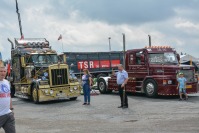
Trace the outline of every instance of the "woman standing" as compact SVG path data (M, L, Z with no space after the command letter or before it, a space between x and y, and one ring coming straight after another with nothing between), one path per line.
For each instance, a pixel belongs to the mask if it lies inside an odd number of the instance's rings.
M84 69L83 71L84 75L82 77L82 84L84 96L84 101L83 105L90 105L90 92L92 81L90 74L88 70L89 69Z

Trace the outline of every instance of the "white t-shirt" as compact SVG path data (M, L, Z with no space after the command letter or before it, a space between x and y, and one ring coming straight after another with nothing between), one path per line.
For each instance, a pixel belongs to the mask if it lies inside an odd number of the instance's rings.
M11 112L10 107L10 85L8 81L4 79L3 81L0 81L0 116L7 114Z

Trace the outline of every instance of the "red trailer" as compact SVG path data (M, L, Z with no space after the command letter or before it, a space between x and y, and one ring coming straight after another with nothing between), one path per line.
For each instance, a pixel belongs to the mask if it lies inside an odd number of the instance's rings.
M121 51L113 51L109 52L64 52L64 54L60 55L60 56L62 60L64 56L62 55L66 55L66 62L70 67L71 73L72 71L75 75L79 75L82 71L84 68L89 69L90 73L95 77L107 76L111 74L112 70L112 68L116 68L118 64L121 64L123 60L123 52Z

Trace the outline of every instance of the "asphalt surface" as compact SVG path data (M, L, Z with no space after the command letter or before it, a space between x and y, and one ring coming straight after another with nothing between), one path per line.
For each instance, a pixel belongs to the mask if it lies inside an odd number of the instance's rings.
M119 96L116 94L110 94L104 95L100 94L100 95L90 97L92 101L90 106L83 106L83 96L81 96L75 101L63 101L47 102L39 104L35 104L28 100L16 98L13 99L14 110L16 121L16 125L17 133L179 133L199 133L199 94L190 95L188 101L178 101L178 97L159 97L155 99L148 98L143 95L137 94L128 96L129 102L129 109L121 109L117 108L120 104L119 100ZM4 133L2 129L0 129L0 133Z

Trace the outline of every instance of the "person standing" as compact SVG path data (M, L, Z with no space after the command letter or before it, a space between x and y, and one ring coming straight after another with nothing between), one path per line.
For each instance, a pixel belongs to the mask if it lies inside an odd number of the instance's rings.
M6 69L4 66L2 61L0 61L0 128L3 128L5 132L6 133L16 133L15 126L15 122L14 113L11 111L13 110L12 105L12 100L10 96L10 85L9 83L5 78L7 70Z
M84 101L83 105L90 105L90 91L92 84L92 80L89 72L88 69L84 69L83 72L84 73L82 77L82 84L84 96Z
M126 90L124 93L123 90L124 92L124 88L128 81L128 74L124 69L122 64L119 64L118 67L118 72L115 73L113 70L113 76L114 74L117 78L117 81L118 89L120 97L121 102L121 106L117 107L120 108L128 108L128 99L126 94Z
M183 73L179 73L179 78L177 79L178 83L177 89L179 89L180 99L179 98L180 102L182 99L182 95L183 93L186 97L185 100L188 100L188 96L186 92L186 80L187 82L186 78L185 78Z

